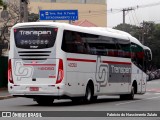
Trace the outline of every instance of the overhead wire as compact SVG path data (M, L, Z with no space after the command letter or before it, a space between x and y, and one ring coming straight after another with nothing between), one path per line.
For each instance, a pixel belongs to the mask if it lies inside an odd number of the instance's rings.
M135 17L139 26L140 23L136 14L135 9L134 11Z
M160 5L160 1L158 2L149 4L143 5L138 5L135 7L139 8L142 8L155 6Z
M130 14L129 14L128 15L130 23L133 23L131 21ZM129 13L129 10L128 12Z
M135 26L136 24L136 23L132 10L131 13L133 20Z
M123 9L126 9L124 8L115 9L111 8L112 9L104 10L93 10L83 11L79 13L80 17L87 17L85 16L90 17L96 17L101 15L105 15L106 13L111 14L116 14L122 12ZM160 0L159 2L147 4L145 5L139 5L131 7L127 7L129 8L133 8L135 10L136 9L142 8L151 7L155 6L160 5ZM133 15L132 11L131 13L132 17L135 24L137 22L139 25L139 22L136 14L134 10L134 16ZM131 22L131 18L129 14L129 18ZM128 11L126 15L130 13ZM135 16L135 18L133 17Z
M92 11L94 10L90 11L91 10L80 12L82 14L86 14L95 12L95 13L99 12L98 13L104 12L111 13L117 13L121 12L124 8L115 9L111 8L112 9L104 10L96 10ZM144 5L138 5L130 7L126 7L129 8L137 9L142 8L151 7L160 5L160 1L158 2Z

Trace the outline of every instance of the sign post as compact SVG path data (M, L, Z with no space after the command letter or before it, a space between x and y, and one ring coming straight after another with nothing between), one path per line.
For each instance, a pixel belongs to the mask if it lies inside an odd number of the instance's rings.
M78 20L78 10L40 10L39 15L40 13L39 18L41 20L70 20L68 21Z

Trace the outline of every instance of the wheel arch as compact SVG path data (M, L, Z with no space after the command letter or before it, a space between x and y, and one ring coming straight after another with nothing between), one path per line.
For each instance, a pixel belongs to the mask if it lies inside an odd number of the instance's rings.
M88 84L90 86L93 94L94 96L94 89L95 91L94 84L94 83L92 79L89 79L86 86L87 89Z
M137 94L138 88L137 81L135 79L132 84L132 85L134 88L134 93Z

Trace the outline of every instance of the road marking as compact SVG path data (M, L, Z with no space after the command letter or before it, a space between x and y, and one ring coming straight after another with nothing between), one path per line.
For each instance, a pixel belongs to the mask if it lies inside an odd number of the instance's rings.
M160 88L154 88L152 89L147 89L148 92L160 92Z
M150 82L152 81L146 83L149 84L159 84L160 82L158 81L159 82L155 81Z
M152 95L160 95L160 93L159 92L155 93L151 92L146 92L148 93L143 94L147 96Z
M140 101L149 100L153 99L160 98L160 96L158 96L156 97L146 98L144 99L132 101L126 102L124 102L116 104L114 105L121 105L133 103Z

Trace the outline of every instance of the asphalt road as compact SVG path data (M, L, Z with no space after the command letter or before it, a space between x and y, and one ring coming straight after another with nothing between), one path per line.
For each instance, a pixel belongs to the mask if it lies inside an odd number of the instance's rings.
M52 106L40 106L35 102L31 99L25 98L13 98L4 100L0 100L0 111L159 111L160 113L160 80L156 80L148 82L146 94L142 95L135 95L135 99L133 100L121 100L120 101L119 96L100 96L97 101L96 103L88 104L74 104L69 100L55 100L55 101ZM131 118L123 117L125 118L119 118L117 119L119 120L126 120L130 119L137 120L139 119L144 120L160 120L160 118L154 117L138 118L132 117L134 118L129 117ZM90 119L94 120L105 119L105 120L109 117L106 118L104 117L96 118L98 117L88 118L82 117L84 118L76 117L75 120L86 120ZM58 118L54 118L54 119L58 120L66 120L66 118L60 117ZM113 120L118 118L116 118L112 117L111 120L113 119ZM46 118L47 119L53 119L53 118ZM67 117L67 119L72 119L68 117ZM45 118L44 117L43 120L45 120Z

